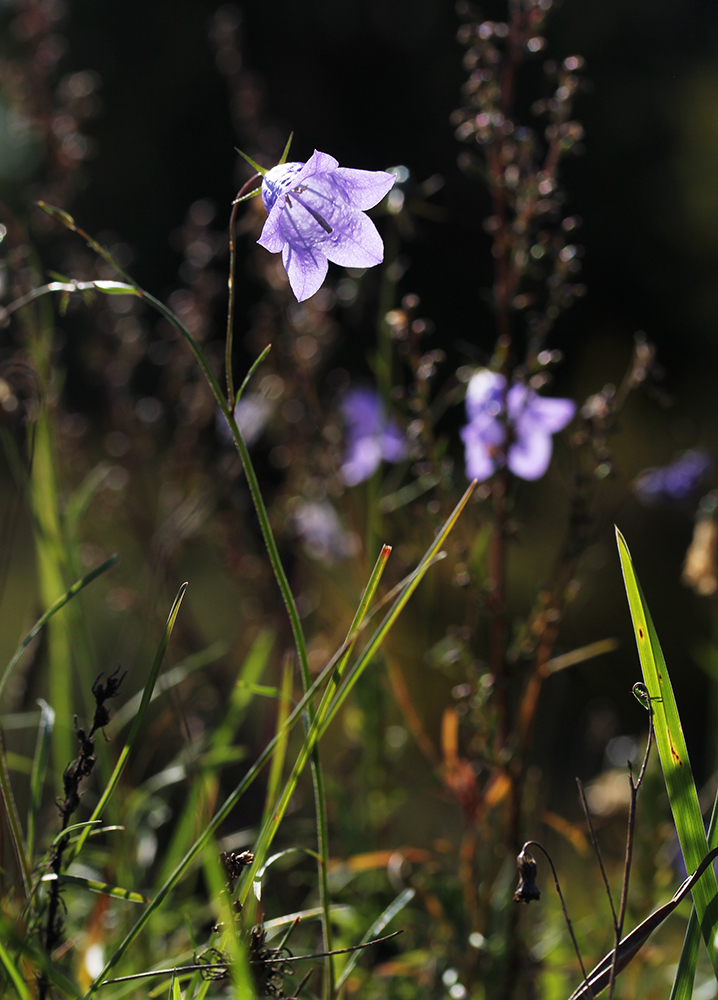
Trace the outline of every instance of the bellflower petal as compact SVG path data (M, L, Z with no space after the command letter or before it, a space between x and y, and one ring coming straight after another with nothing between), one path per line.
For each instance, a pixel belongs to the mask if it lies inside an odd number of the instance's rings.
M339 167L335 172L338 182L342 184L346 192L350 192L355 207L363 211L373 207L380 202L393 186L396 180L396 175L381 171L372 171L350 168Z
M378 203L396 181L395 175L380 171L367 171L339 167L336 158L316 150L306 163L296 162L280 164L265 173L262 182L262 199L268 215L258 243L271 252L282 252L290 284L298 300L302 301L316 292L326 276L329 260L343 266L368 267L378 264L383 258L383 243L373 223L362 212Z
M282 260L289 279L290 285L298 301L303 301L319 290L326 276L328 265L327 257L317 248L313 248L297 245L286 244L282 251Z
M534 390L521 383L512 384L506 392L506 379L499 373L483 370L473 376L467 388L466 406L469 423L462 429L461 436L465 446L467 477L485 480L505 463L514 475L527 480L535 480L544 475L548 468L552 453L552 435L565 427L575 415L576 405L572 400L538 396Z
M687 450L666 466L649 468L642 471L633 484L634 491L640 502L647 506L652 506L662 503L679 503L694 499L697 492L703 485L714 469L713 459L708 451L702 448Z
M372 220L362 213L354 213L347 219L341 234L341 240L327 241L323 246L329 261L346 267L369 267L374 266L383 260L383 242Z
M391 418L384 431L382 438L382 458L386 461L392 463L396 463L403 460L407 455L407 445L399 427Z
M507 464L510 471L520 478L527 480L535 480L542 477L548 469L552 453L552 437L542 429L527 429L508 449Z
M347 458L341 468L342 477L348 486L354 486L368 478L370 478L379 466L382 459L382 449L381 440L377 437L367 437L356 438L350 445Z
M505 382L504 376L489 370L482 370L475 374L470 380L467 388L466 399L467 414L470 420L482 417L488 420L493 420L502 411Z
M462 429L460 434L465 446L466 464L466 474L469 479L482 481L490 477L495 470L496 464L493 455L493 449L481 431L472 421Z
M341 405L341 411L347 427L347 454L341 470L346 485L353 486L370 477L379 466L382 460L395 463L405 458L408 452L406 441L398 425L391 418L387 419L382 403L377 393L370 389L354 389L345 395Z
M512 410L511 399L508 400L508 411L510 419L515 419L517 423L522 420L529 419L534 426L539 426L550 434L560 432L573 418L577 408L573 399L542 397L531 391L521 414L514 417Z

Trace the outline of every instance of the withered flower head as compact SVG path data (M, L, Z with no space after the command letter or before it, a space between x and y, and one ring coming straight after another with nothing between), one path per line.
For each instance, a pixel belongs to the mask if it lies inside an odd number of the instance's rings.
M519 872L519 883L513 897L514 901L530 903L532 900L540 900L540 892L535 882L537 870L537 865L535 860L531 854L524 849L520 853L517 858L517 864Z

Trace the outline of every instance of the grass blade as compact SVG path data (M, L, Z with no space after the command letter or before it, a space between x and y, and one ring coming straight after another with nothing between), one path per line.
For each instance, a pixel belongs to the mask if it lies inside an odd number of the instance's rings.
M119 555L115 554L73 584L65 594L56 600L38 620L22 641L6 668L0 680L0 697L20 657L29 644L53 616L86 586L115 564L119 560Z
M122 751L108 783L89 819L89 823L99 818L118 783L143 722L146 711L149 706L156 681L188 583L184 583L180 588L170 611L162 637L144 689L141 703L128 738ZM81 850L89 833L89 825L68 852L68 861L77 856Z
M343 657L347 645L355 640L356 633L350 633L348 640L321 672L291 713L284 728L278 731L252 766L230 794L181 861L163 884L151 902L117 947L91 986L86 996L90 997L97 991L109 972L117 963L188 869L259 774L271 756L277 743L285 731L294 726L303 714L308 703L331 674L336 672L338 660ZM405 585L395 603L401 602L405 590L413 589L435 560L438 549L444 541L475 487L475 481L469 488L437 538ZM371 641L372 655L375 653L396 617L393 609ZM251 874L246 888L251 887Z
M416 893L413 888L406 888L396 898L383 912L364 935L360 943L363 945L379 936L392 919L413 899ZM352 972L362 954L362 951L355 951L350 956L337 982L336 989L340 990Z
M616 529L619 552L644 681L651 699L655 734L667 791L686 867L689 871L698 869L709 848L683 733L667 667L647 605L634 571L629 551L621 533ZM716 922L715 905L708 909L718 892L715 874L711 866L691 889L702 933L714 968L716 959L713 943ZM680 972L681 982L677 996L690 995L695 967L694 958L689 965L688 954Z
M34 851L36 824L41 802L47 767L51 739L55 718L55 711L42 699L37 699L41 709L41 716L32 768L30 786L30 802L28 810L27 829L27 847L28 857L32 859Z
M42 882L58 881L64 884L75 885L94 893L106 895L122 900L147 905L151 900L140 893L117 886L84 877L62 874L48 873L41 878Z
M23 836L21 825L10 782L3 736L0 730L0 792L9 826L11 838L22 880L26 898L30 899L32 876L32 870Z
M2 941L0 941L0 964L6 973L21 1000L31 1000L29 991L19 971L13 962L10 956L4 947Z

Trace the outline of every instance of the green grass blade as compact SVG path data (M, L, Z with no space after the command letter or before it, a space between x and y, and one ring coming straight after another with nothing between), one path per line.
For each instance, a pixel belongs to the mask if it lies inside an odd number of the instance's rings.
M228 646L225 641L216 641L204 649L187 657L170 670L166 671L159 677L152 693L150 701L152 702L162 694L174 687L195 671L221 658L227 652ZM136 716L142 701L144 689L134 695L117 710L105 730L110 738L117 733Z
M9 827L12 842L22 879L26 898L30 898L32 878L32 870L9 778L3 734L0 730L0 793Z
M55 718L54 710L42 699L37 699L41 709L41 717L37 735L36 748L32 766L30 786L30 801L28 810L27 829L27 850L29 859L33 859L37 818L41 804L43 790L46 774L51 739Z
M360 943L365 944L380 935L384 929L397 914L414 898L416 892L412 887L403 890L383 912L371 926L363 937ZM337 992L341 989L353 970L362 954L362 950L351 953L336 985Z
M293 675L292 655L285 657L282 679L281 696L278 709L276 731L279 738L272 756L265 797L265 802L262 827L268 822L271 810L279 794L279 789L287 753L289 733L285 726L290 710Z
M108 783L89 819L89 823L100 818L103 811L118 782L126 764L130 753L141 728L159 672L188 583L184 583L180 588L170 611L161 640L144 689L141 703L129 735ZM77 856L81 850L89 833L89 825L82 833L68 854L68 861Z
M644 680L651 700L655 733L667 791L687 871L696 870L709 850L696 789L677 708L668 671L647 605L634 571L629 551L622 535L617 529L616 533L622 569ZM692 893L699 923L713 966L716 960L713 942L716 922L715 905L708 909L718 892L714 871L711 866L693 888ZM676 997L690 997L698 948L693 949L686 952L673 992Z
M694 905L691 912L678 965L669 1000L691 1000L695 971L698 955L700 936L700 930L696 910ZM718 793L714 802L707 837L710 848L714 850L718 845Z
M41 882L47 882L58 881L65 884L78 886L90 892L106 895L125 901L147 905L151 900L140 893L117 886L84 877L61 874L50 873L43 876Z
M274 635L267 630L261 630L240 666L224 717L213 731L208 749L208 755L214 754L216 759L233 744L238 730L254 697L252 687L263 675L275 640ZM217 778L209 770L193 783L156 877L155 886L162 886L198 835L198 827L202 819L202 803L208 801L213 802L217 792Z
M319 741L349 693L376 653L387 634L428 569L432 565L473 491L476 483L472 483L415 570L401 590L381 624L354 665L349 670L341 686L332 699L337 683L341 678L340 669L336 671L332 684L328 685L306 739L300 751L282 795L271 815L270 824L263 829L254 850L256 860L245 876L239 898L243 905L247 901L252 881L261 866L296 787L297 782L315 743ZM352 639L361 624L361 618L366 612L370 598L369 593L375 590L390 550L384 547L376 564L345 645L349 647L341 656L340 666L346 662Z
M0 697L20 657L29 644L53 616L73 598L86 586L115 564L119 560L119 555L115 554L77 581L67 590L65 594L56 600L38 620L22 641L6 668L0 680Z
M376 652L426 572L439 556L442 547L469 499L476 485L475 480L470 485L406 585L399 594L379 627L356 662L350 669L344 679L341 687L327 712L318 737L320 739L328 727L351 690Z
M0 964L5 971L17 993L21 1000L31 1000L30 993L19 971L13 962L10 956L4 947L2 941L0 941Z

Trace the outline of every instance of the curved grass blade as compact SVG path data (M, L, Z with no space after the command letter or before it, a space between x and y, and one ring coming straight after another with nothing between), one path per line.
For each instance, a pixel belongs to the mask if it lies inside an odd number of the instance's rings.
M390 922L414 897L416 893L413 888L406 888L396 898L382 913L372 925L362 938L360 945L364 945L376 938ZM337 981L336 990L340 990L350 975L363 952L358 950L351 955Z
M42 794L46 773L51 739L55 718L55 711L42 699L37 699L41 709L41 715L36 744L36 748L32 766L30 786L30 802L28 810L27 829L27 847L28 857L32 859L34 852L35 837L37 818L41 804Z
M14 988L21 1000L31 1000L30 993L20 973L0 940L0 965L5 971Z
M115 554L72 585L66 593L55 601L51 606L38 620L22 641L6 668L0 680L0 697L20 657L29 644L47 623L53 615L63 607L86 586L115 564L119 558L119 554Z
M654 729L667 791L685 863L688 870L698 869L709 848L680 720L666 664L647 605L634 571L629 551L621 532L615 529L626 590L644 679L653 707ZM700 877L692 890L697 917L714 970L716 966L716 956L713 944L717 922L715 905L710 906L718 893L715 874L711 868ZM697 955L697 947L691 955L687 952L680 973L680 981L674 996L690 997Z
M10 831L11 839L22 878L26 899L31 897L32 869L23 836L22 829L9 778L7 759L2 731L0 729L0 795L2 799Z
M100 817L120 778L143 722L161 666L188 583L184 582L180 588L174 601L143 692L142 700L129 735L108 783L89 819L88 824ZM76 857L81 850L89 833L89 824L68 852L68 862Z
M49 873L41 877L41 882L47 882L58 881L64 884L75 885L92 892L110 896L117 899L135 903L148 904L150 899L137 892L84 877L64 874Z
M223 657L229 648L227 643L221 640L213 643L204 649L187 657L170 670L163 673L157 682L151 696L151 703L163 693L180 683L193 672ZM116 711L105 730L110 737L119 732L129 721L135 717L142 701L143 690L136 693Z

